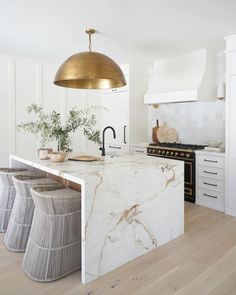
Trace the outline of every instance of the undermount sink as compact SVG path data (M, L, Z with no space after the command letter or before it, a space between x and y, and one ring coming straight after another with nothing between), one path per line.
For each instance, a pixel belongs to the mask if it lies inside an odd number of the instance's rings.
M121 157L121 155L119 155L109 154L111 155L107 154L106 157L112 158Z

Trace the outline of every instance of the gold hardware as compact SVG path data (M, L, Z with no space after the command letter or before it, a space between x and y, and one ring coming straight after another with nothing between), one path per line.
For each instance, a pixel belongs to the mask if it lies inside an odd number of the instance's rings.
M92 46L91 35L95 33L96 32L95 29L86 29L86 31L85 31L89 36L89 49L90 53L92 50Z
M184 188L185 194L191 195L192 197L193 191L192 193L192 189L188 188Z
M86 32L89 36L89 52L81 52L73 55L66 60L60 67L57 72L55 77L54 84L59 86L72 88L89 89L102 89L115 88L122 87L126 85L124 74L120 68L112 59L105 55L97 52L92 52L92 44L91 37L96 31L93 29L87 29Z
M190 165L190 172L191 170L190 177L190 182L185 181L186 184L192 185L193 181L192 168L192 163L190 162L185 162L185 165Z
M160 105L158 104L149 104L147 105L151 106L156 109L159 108Z

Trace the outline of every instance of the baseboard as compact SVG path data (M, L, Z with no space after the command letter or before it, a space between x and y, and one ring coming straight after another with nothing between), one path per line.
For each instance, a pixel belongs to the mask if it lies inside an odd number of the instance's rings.
M236 218L236 209L229 208L225 208L225 213L228 215L235 216Z
M218 204L214 204L202 201L203 200L198 200L197 199L196 204L206 207L216 210L220 211L225 212L225 208L224 205ZM236 215L236 210L235 213Z

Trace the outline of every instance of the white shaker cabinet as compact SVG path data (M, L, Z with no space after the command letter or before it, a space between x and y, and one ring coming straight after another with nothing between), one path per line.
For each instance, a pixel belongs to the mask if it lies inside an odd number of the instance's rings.
M222 211L226 210L225 209L225 197L224 193L225 189L225 153L220 153L204 151L196 151L196 203L203 206Z
M115 129L116 133L116 137L117 138L113 139L113 134L112 130L106 130L106 144L124 145L128 145L128 133L129 109L129 92L127 87L125 91L119 91L119 87L108 91L103 91L101 98L101 105L106 109L102 111L101 123L101 127L102 131L106 126L111 126ZM113 92L111 90L118 90ZM128 80L126 76L126 81Z
M147 140L147 107L143 103L143 97L146 90L148 76L145 72L145 68L140 69L134 68L130 65L121 66L126 79L127 85L124 87L112 89L102 91L101 98L101 106L107 109L102 111L101 122L101 131L107 126L112 126L116 132L116 139L113 138L113 133L111 130L107 130L106 135L106 147L117 152L121 151L121 154L128 152L128 146L137 142L143 142Z
M236 107L236 35L226 37L226 204L225 213L231 215L236 216L236 117L235 113Z

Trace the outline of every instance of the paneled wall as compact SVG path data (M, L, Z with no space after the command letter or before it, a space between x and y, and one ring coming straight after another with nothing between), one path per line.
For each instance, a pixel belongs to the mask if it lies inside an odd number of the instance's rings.
M10 98L9 72L9 65L8 61L4 56L0 56L0 165L3 166L8 164L8 158L10 147L11 141L10 126L11 122L10 117L10 108L11 106L9 98Z
M100 105L100 93L98 90L90 91L74 89L68 89L56 86L53 83L54 77L59 65L52 63L26 59L4 55L0 55L0 100L1 104L0 109L0 136L1 140L0 161L0 166L7 166L9 162L9 154L14 153L33 156L37 154L37 150L39 146L37 138L30 134L23 131L17 131L16 127L17 123L29 121L32 117L26 113L26 107L34 102L42 106L47 113L53 110L60 112L65 120L68 112L72 107L84 108L91 105ZM97 151L98 147L86 140L78 130L73 136L73 149L75 153L86 151L93 152ZM98 114L98 122L97 127L100 128L99 123L99 111ZM57 146L52 144L54 148Z

